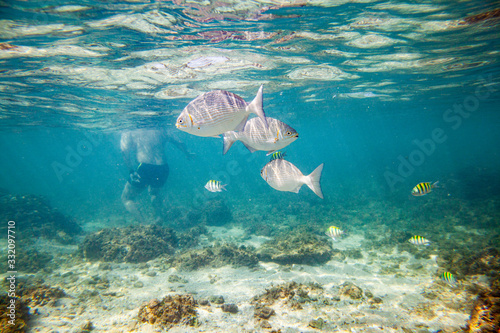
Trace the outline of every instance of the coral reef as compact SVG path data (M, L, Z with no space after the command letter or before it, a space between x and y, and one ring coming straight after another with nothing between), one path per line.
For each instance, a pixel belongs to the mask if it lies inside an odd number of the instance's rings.
M21 299L17 297L15 298L11 298L6 294L0 294L0 332L5 333L22 332L26 332L27 328L26 322L28 321L30 316L29 312L29 308L25 302ZM11 309L7 308L12 305L11 300L15 300L15 310L13 309L12 313L15 313L16 316L10 317ZM14 321L14 325L12 325L8 322L12 320Z
M183 270L195 270L204 267L221 267L225 265L245 266L252 267L256 266L258 263L258 259L256 255L243 246L237 247L232 244L219 244L212 247L205 248L200 250L191 250L175 257L173 264Z
M63 244L67 244L74 243L76 235L81 234L82 230L80 226L73 220L67 217L52 207L44 198L33 195L14 195L8 194L0 197L0 218L4 221L12 220L16 222L16 238L25 239L43 237L49 239L53 239ZM7 223L0 225L0 232L6 233Z
M143 305L139 310L138 316L140 321L161 326L162 328L169 329L176 325L198 326L196 307L197 303L191 295L174 295L164 297L161 301L154 299Z
M326 237L321 238L315 234L299 231L282 235L271 241L267 242L257 250L257 254L260 260L265 261L272 261L281 264L305 264L312 265L325 263L331 259L333 252L330 246L329 241Z
M95 260L136 263L145 262L163 255L170 255L174 253L174 248L178 245L178 240L172 229L153 225L147 226L131 226L123 228L116 228L104 229L96 233L87 236L83 242L79 246L78 253L88 260Z

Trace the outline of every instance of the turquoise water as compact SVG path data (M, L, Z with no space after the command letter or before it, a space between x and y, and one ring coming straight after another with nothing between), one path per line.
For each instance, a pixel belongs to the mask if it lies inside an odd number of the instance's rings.
M499 287L500 135L499 4L494 1L227 1L133 1L126 2L0 1L0 212L5 222L20 216L41 225L28 226L17 220L17 227L29 229L30 240L17 242L54 255L49 268L32 271L91 307L82 317L92 321L103 331L126 324L136 316L140 303L179 290L205 297L221 293L244 309L232 331L255 318L250 300L274 283L285 281L318 282L341 315L352 313L351 300L341 303L327 293L352 280L384 301L369 304L367 293L358 310L375 324L379 315L387 332L402 332L401 322L412 322L411 328L427 327L429 332L458 330L467 320L477 283ZM120 137L124 131L153 127L165 129L172 138L186 146L187 154L171 143L165 148L170 174L162 189L161 216L156 220L146 191L136 201L147 218L142 223L174 228L182 243L166 262L157 258L149 266L119 265L102 266L75 253L86 237L105 227L138 226L138 222L125 208L120 197L130 175L120 149ZM283 150L287 159L307 175L324 162L321 184L324 200L304 185L298 194L273 190L259 175L269 158L263 151L250 153L239 141L223 156L222 138L197 137L175 129L175 121L186 105L200 94L217 89L229 90L250 102L262 84L264 88L264 108L266 115L283 121L299 132L299 138ZM218 244L217 239L247 246L243 250L233 246L232 251L249 251L252 263L260 260L260 270L221 268L212 276L201 270L184 274L186 289L171 284L182 279L171 274L189 255L190 250ZM315 239L329 252L313 266L306 259L265 262L269 256L261 236L292 253L304 241ZM183 232L203 221L202 213L215 202L229 209L233 219L224 228ZM38 196L48 199L48 205L82 227L84 232L72 238L62 232L41 227L44 216L56 216L53 226L68 220L42 210ZM276 308L284 322L271 321L273 327L307 332L310 317L287 317ZM123 301L117 298L98 301L84 288L110 278L103 288L125 295ZM335 311L325 303L327 326L355 330L354 322L327 317ZM439 181L439 188L420 198L410 194L418 183ZM443 270L455 274L460 284L455 289L436 283ZM324 233L330 224L346 231L339 243L328 242ZM226 184L227 191L212 193L203 188L211 178ZM415 234L430 239L430 247L413 247L406 241ZM220 319L210 319L205 310L202 330L215 331ZM39 332L52 326L49 318L38 316L34 323ZM115 327L100 305L122 314ZM153 245L147 252L154 259L156 249ZM3 270L6 256L2 252L0 266ZM150 276L144 273L148 267L155 270ZM77 314L72 304L65 309ZM80 230L72 223L67 230ZM391 317L396 306L400 314Z
M297 203L305 201L323 205L354 202L359 199L406 202L413 186L422 181L440 181L447 189L435 195L470 199L487 198L498 195L500 158L498 154L499 133L498 16L474 20L469 17L496 9L494 2L469 1L458 4L451 1L408 3L385 1L352 2L270 3L243 1L232 4L176 2L83 2L72 7L59 1L28 2L3 2L1 14L1 96L0 115L1 137L0 186L9 192L41 194L75 217L86 219L88 214L121 213L120 192L128 174L118 147L121 130L150 126L170 128L173 136L187 145L194 158L189 160L175 147L167 147L171 173L164 191L170 204L190 206L195 196L205 196L203 187L207 180L218 177L230 185L223 198L240 207L271 198ZM267 115L288 123L298 131L301 137L285 150L290 161L308 175L319 163L325 163L322 181L325 200L321 200L305 187L297 194L273 191L260 177L259 172L268 159L261 151L250 155L239 142L223 157L222 140L190 136L174 129L175 119L188 102L203 92L221 88L238 94L250 102L260 85L264 83L264 107ZM219 57L215 63L204 61L202 57ZM79 148L79 157L67 157ZM93 144L85 135L96 136ZM457 114L456 105L466 111ZM237 167L229 174L228 165Z

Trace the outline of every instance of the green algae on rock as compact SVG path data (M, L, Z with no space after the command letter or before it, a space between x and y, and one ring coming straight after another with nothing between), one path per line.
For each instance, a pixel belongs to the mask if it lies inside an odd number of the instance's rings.
M145 262L164 255L172 255L178 243L177 237L172 229L162 227L155 225L149 225L145 226L130 226L123 228L108 228L87 236L83 242L79 246L78 253L86 259L92 261L96 260L134 263Z

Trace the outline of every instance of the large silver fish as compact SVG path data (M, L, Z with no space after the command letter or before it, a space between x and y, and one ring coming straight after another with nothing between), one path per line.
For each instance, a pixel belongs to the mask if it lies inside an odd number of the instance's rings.
M266 118L263 108L263 99L262 95L263 87L262 85L252 103L248 103L239 96L233 93L227 91L221 90L210 91L199 96L188 104L181 113L177 119L176 126L179 130L198 136L207 137L214 136L216 137L223 133L228 131L239 130L243 128L250 113L256 114L263 122L267 126Z
M259 118L255 117L247 121L244 128L240 132L230 131L223 134L224 143L223 148L223 155L227 152L234 142L241 141L252 153L258 150L268 151L268 155L287 146L298 138L298 134L293 128L277 119L266 117L268 127L266 127L263 121Z
M298 193L302 185L306 184L316 195L323 199L323 196L320 184L320 180L323 167L324 164L319 165L311 174L306 176L293 164L283 159L276 159L267 163L261 170L261 177L273 188L280 191L288 191Z

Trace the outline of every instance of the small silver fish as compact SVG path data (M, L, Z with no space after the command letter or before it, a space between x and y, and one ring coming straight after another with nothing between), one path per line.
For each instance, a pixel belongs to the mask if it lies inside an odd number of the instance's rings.
M222 185L220 181L210 180L209 180L204 187L209 191L212 192L220 192L223 190L227 191L225 187L227 184Z
M252 153L258 150L268 151L268 155L287 146L298 138L298 134L297 131L288 125L274 118L266 117L267 123L267 128L263 121L259 118L255 117L256 118L249 119L242 130L238 132L234 131L229 131L223 134L224 141L223 148L223 155L227 152L234 142L241 141Z
M301 187L305 184L318 196L323 199L323 196L320 184L320 180L323 167L323 164L319 165L311 174L306 176L293 164L283 159L275 159L267 163L261 170L261 177L273 188L280 191L286 191L298 193Z
M329 237L334 241L336 241L336 237L338 237L345 233L344 232L344 231L339 228L334 226L330 226L325 234Z
M411 244L418 245L422 245L429 246L431 242L428 240L420 236L416 235L412 237L408 240Z
M263 87L262 85L252 103L248 103L239 96L233 93L222 90L217 90L205 93L197 97L186 106L177 119L176 126L179 130L198 136L207 137L218 137L219 135L228 131L240 130L244 127L250 113L256 114L262 121L265 126L267 126L266 118L263 108L263 99L262 95Z

